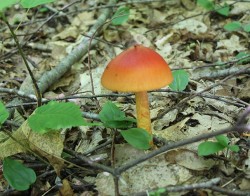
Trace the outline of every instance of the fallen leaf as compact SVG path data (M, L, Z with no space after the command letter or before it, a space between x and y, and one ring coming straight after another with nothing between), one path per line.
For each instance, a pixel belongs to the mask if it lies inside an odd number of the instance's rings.
M181 184L185 182L191 178L191 174L188 169L178 165L171 164L165 160L167 155L163 154L158 156L144 162L130 169L122 174L120 178L119 185L120 192L126 195L130 195L133 193L143 191L150 189L172 185ZM118 166L123 164L138 157L146 153L143 151L137 150L130 146L126 144L116 145L115 149L116 159L116 165ZM114 183L112 175L108 173L104 172L97 175L96 181L96 188L100 195L114 195Z

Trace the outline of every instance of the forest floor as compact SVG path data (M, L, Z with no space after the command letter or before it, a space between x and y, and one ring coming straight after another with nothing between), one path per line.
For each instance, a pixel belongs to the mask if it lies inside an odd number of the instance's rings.
M7 10L6 17L14 30L44 98L50 100L59 100L73 102L80 106L85 119L90 122L98 121L101 108L107 101L111 101L129 116L136 117L134 95L109 91L102 86L100 80L106 65L118 54L135 43L141 44L154 50L164 58L173 72L183 69L188 75L188 82L184 90L177 91L166 87L149 93L149 98L153 133L155 140L155 148L146 151L133 148L120 137L119 133L109 128L83 126L60 131L60 136L34 138L28 141L42 150L33 151L42 159L20 149L17 143L9 140L6 131L0 131L0 158L11 156L36 172L37 180L27 191L17 191L9 186L0 170L0 195L150 195L199 195L250 195L250 150L249 130L250 118L245 115L250 113L250 41L248 27L250 20L250 1L223 1L220 6L229 5L229 15L224 16L214 10L207 10L192 0L146 1L120 1L115 4L112 0L109 7L107 1L77 1L61 0L53 3L26 10L17 5ZM7 25L1 20L0 27L0 98L12 114L10 119L2 125L1 129L11 131L13 137L20 137L15 132L19 133L28 127L26 120L36 108L33 86L28 72ZM205 141L216 142L216 133L222 133L229 138L229 145L238 145L240 150L236 152L226 148L208 156L198 156L198 146ZM129 19L121 25L112 24L111 19L116 10L122 6L129 10ZM235 30L226 29L225 25L237 21L243 26ZM219 5L217 0L213 5Z

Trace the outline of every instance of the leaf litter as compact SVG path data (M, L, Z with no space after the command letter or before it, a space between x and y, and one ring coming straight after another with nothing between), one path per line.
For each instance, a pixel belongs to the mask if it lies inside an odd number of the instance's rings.
M214 84L220 82L220 78L209 80L207 76L202 74L198 68L206 64L232 60L236 54L242 51L249 52L249 33L243 32L227 32L222 29L223 25L231 21L213 13L205 14L205 10L198 6L192 5L190 10L186 1L168 1L168 3L154 2L147 4L130 4L130 14L128 22L119 27L105 25L103 32L99 38L105 40L118 46L111 46L100 41L90 52L93 85L90 79L90 74L88 70L88 55L83 57L76 70L73 69L48 91L54 98L60 95L69 95L77 93L84 96L93 94L92 89L96 95L110 93L99 84L100 77L108 61L123 50L119 46L120 44L127 45L133 40L138 41L149 47L155 48L169 64L172 69L186 68L189 73L191 79L186 91L194 93L201 91ZM210 177L221 177L224 182L229 182L240 170L244 176L231 182L226 188L236 188L249 191L250 184L249 159L249 150L238 160L233 159L234 154L230 154L225 163L222 159L198 157L197 152L198 142L185 147L170 151L148 160L134 167L123 173L119 181L121 193L126 195L146 190L173 185L190 184L207 180L210 172ZM156 118L160 112L175 105L185 97L180 94L155 92L150 94L151 106L151 117L156 119L152 124L154 134L170 142L180 141L198 135L226 128L234 124L239 114L244 108L214 99L203 97L196 97L187 102L185 106L170 111L161 118ZM51 54L30 49L27 50L30 59L36 61L39 65L38 69L41 74L48 69L52 69L54 65L70 52L88 31L89 27L94 24L99 12L98 10L87 11L68 16L70 22L57 20L48 23L42 30L43 35L38 35L34 42L51 46L52 50ZM59 134L42 138L29 130L25 122L12 135L25 146L21 146L10 138L6 139L6 135L3 136L5 142L1 142L1 157L9 156L18 153L27 152L27 146L39 155L46 158L59 174L64 162L60 158L64 145L70 145L63 143L63 137ZM206 95L223 97L235 103L249 103L250 98L249 91L249 75L242 75L224 84L220 84L205 93ZM13 55L8 63L9 68L1 66L1 76L0 85L9 88L19 88L26 76L26 71L18 55ZM110 130L95 131L91 128L81 128L81 138L74 136L70 142L74 144L74 150L83 153L97 147L110 135ZM125 144L115 144L115 166L122 165L143 155L147 152L137 150ZM96 171L97 176L95 180L96 189L100 195L114 195L114 187L112 175ZM232 6L229 17L237 17L243 23L249 22L247 12L250 3L239 2ZM99 109L90 99L83 99L78 102L85 111L97 113ZM129 97L125 99L113 99L124 108L132 109L131 115L135 116L134 105ZM9 51L14 45L7 39L0 49L2 55ZM105 148L92 153L98 155L109 155L109 148ZM216 66L205 70L206 74L228 67ZM21 34L26 32L37 24L32 24L17 30ZM14 9L10 13L10 17L13 24L18 16ZM68 182L63 181L65 190L71 192ZM4 101L11 99L10 95L0 95ZM98 98L100 104L105 103L109 98ZM2 30L1 33L6 39L8 30ZM90 175L83 174L85 180L91 177L91 184L93 180ZM237 144L239 141L232 137L232 141ZM201 16L190 17L200 12ZM86 2L92 6L97 2ZM27 20L25 13L18 13L26 17L22 20ZM77 8L70 7L69 12ZM39 14L46 19L46 14ZM110 159L106 159L103 164L107 163ZM61 4L68 5L63 0ZM207 194L214 194L207 190ZM224 157L224 152L219 155ZM225 1L229 4L233 1Z

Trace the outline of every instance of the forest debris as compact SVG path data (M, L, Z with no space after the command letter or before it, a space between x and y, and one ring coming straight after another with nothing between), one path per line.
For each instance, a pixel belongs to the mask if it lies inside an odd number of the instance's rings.
M161 131L155 131L154 134L165 139L165 140L172 141L178 141L193 137L199 135L207 133L225 128L231 126L231 124L226 121L215 116L205 115L196 113L190 117L186 117L182 120L167 128ZM187 146L187 149L193 150L197 151L197 146L198 146L200 142L198 142Z
M77 27L75 26L70 26L54 36L52 39L53 40L64 40L70 37L71 38L73 38L75 40L78 36L79 32Z
M55 169L58 175L59 175L61 169L63 165L63 161L60 157L63 149L63 139L59 132L50 132L46 134L42 134L36 133L30 129L29 125L28 124L26 120L12 135L12 136L15 140L11 138L8 139L0 144L0 147L1 151L0 158L2 159L9 156L14 155L18 153L30 151L34 152L40 156L47 158L51 164Z
M184 167L195 171L199 171L208 170L212 168L216 163L217 162L212 159L206 158L196 155L198 154L196 153L186 149L176 149L178 150L173 150L166 153L166 160L171 163L175 163Z
M126 195L128 195L134 192L138 192L159 187L162 187L170 185L182 184L191 178L192 176L188 169L178 165L171 164L165 160L167 155L163 154L158 156L144 162L130 169L122 174L119 183L120 192ZM117 165L125 164L127 161L132 160L136 157L138 158L139 155L144 153L143 151L137 150L126 144L121 145L116 145L115 149L117 150L115 152L116 156ZM109 174L104 172L97 175L96 181L96 188L100 195L113 195L114 191L114 186L113 177ZM127 157L128 159L124 158Z
M182 21L178 23L173 26L174 29L186 29L186 30L195 34L205 33L208 29L208 27L202 22L193 18L189 19Z
M215 53L220 51L222 50L227 54L231 55L234 53L232 52L238 51L242 51L246 50L246 47L241 43L240 42L239 36L233 34L230 38L230 39L219 40L217 43L217 48L216 46L217 50L216 49Z

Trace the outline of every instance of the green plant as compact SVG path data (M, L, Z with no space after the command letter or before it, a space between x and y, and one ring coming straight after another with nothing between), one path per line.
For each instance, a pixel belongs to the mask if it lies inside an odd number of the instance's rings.
M125 113L120 110L116 105L111 102L107 102L103 107L99 115L100 119L103 124L99 123L87 123L83 118L79 107L73 103L61 103L52 101L47 104L37 108L34 112L28 119L28 123L32 130L41 134L45 134L49 132L58 131L63 128L67 128L75 126L104 126L109 128L122 129L128 129L120 131L125 140L130 144L135 147L139 149L148 149L150 146L148 142L152 140L152 136L146 132L142 129L136 128L132 128L133 123L137 123L135 119L130 117L126 117Z
M103 107L99 115L100 119L102 123L87 123L82 117L81 111L79 107L73 103L69 102L69 103L51 101L50 103L44 105L37 108L34 112L28 119L28 123L32 130L33 131L43 135L52 132L59 131L64 128L67 128L75 126L103 126L111 128L120 129L121 134L127 142L136 148L145 150L150 148L149 142L152 140L152 136L144 130L139 128L132 128L136 120L130 117L126 117L125 113L120 110L115 104L111 102L107 102ZM22 163L18 162L7 157L4 160L4 171L3 169L4 176L11 186L17 190L24 190L28 189L31 184L35 182L36 178L34 171L30 169L25 167ZM0 102L0 126L8 119L9 114L5 107L3 103Z
M82 117L81 111L80 110L78 106L71 102L65 103L61 103L53 101L52 101L47 104L37 108L34 112L28 119L29 126L30 126L33 131L43 134L48 132L50 131L59 130L62 128L68 128L74 126L79 126L88 125L88 124Z
M216 4L215 5L212 1L208 0L197 0L197 4L198 4L204 8L209 11L214 11L221 15L226 16L230 15L229 14L230 8L228 4L227 5L225 2L223 6Z
M13 5L18 3L24 8L31 8L35 7L39 5L50 3L56 1L54 0L10 0L6 1L2 0L0 4L0 12L7 8L12 6Z
M148 132L143 129L139 128L132 128L133 123L136 123L136 120L134 118L126 117L124 112L121 111L115 104L111 102L107 102L103 107L99 115L101 121L103 122L104 126L112 128L121 129L126 129L124 130L120 130L120 132L124 139L131 145L136 148L145 150L150 148L150 144L149 144L152 139L152 137Z
M29 189L30 185L32 185L36 180L36 175L33 169L28 168L21 163L21 162L14 160L10 158L5 158L3 161L3 174L5 178L8 182L11 187L17 190L21 191Z
M177 70L172 72L174 80L173 81L169 86L172 90L179 91L183 91L186 87L187 86L189 81L189 77L188 73L184 70Z
M224 24L224 29L228 31L235 31L242 30L248 33L250 32L250 23L246 24L242 24L242 23L238 21L234 21L229 23L228 22L225 26Z
M6 180L7 180L11 187L17 190L27 190L31 184L33 184L36 180L36 176L35 172L31 169L26 167L21 163L17 161L11 159L7 157L3 161L3 174ZM0 102L0 129L2 125L5 122L9 116L9 114L7 110L2 102Z
M229 142L230 144L229 138L223 135L220 135L215 137L217 141L216 142L208 141L202 142L198 147L198 155L201 156L205 156L209 155L214 154L225 149L228 149L234 152L238 152L239 150L239 146L235 145L230 145Z
M250 62L250 53L244 52L240 52L234 57L237 59L241 59L243 60L239 60L237 64L245 64Z
M113 25L121 25L125 23L128 19L129 17L130 11L128 7L119 7L113 16L111 20L112 20L111 23Z
M167 195L166 194L166 189L164 188L160 188L156 190L155 191L149 192L149 196L161 196L163 194Z

